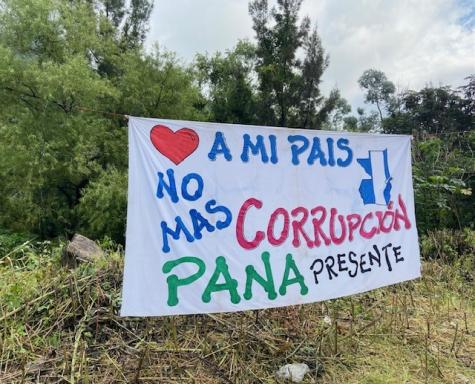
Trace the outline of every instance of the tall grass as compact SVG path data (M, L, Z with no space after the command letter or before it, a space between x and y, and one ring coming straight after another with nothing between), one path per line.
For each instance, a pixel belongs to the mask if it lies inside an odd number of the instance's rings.
M475 288L472 250L456 256L449 263L442 257L435 257L423 263L423 277L418 280L342 299L307 305L240 313L141 319L118 317L123 261L122 251L109 246L105 257L92 264L85 264L71 271L60 267L60 245L30 242L22 240L0 258L0 383L276 383L275 372L281 365L294 362L305 362L311 369L304 383L475 383ZM423 240L425 254L437 239L436 234Z

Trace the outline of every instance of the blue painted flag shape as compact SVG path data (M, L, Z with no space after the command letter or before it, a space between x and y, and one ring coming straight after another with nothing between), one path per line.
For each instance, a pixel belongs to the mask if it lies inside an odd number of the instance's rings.
M389 170L387 149L383 150L368 150L368 158L360 158L356 160L363 168L370 178L362 180L359 189L360 194L364 204L388 205L390 200L392 187L391 182L392 178Z

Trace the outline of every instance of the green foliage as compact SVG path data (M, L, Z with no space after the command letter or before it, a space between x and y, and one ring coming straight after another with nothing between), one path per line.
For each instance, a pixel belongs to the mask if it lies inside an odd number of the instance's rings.
M425 134L437 134L451 132L463 132L475 129L473 99L471 96L471 88L475 88L475 81L473 76L467 78L468 84L460 90L454 90L447 86L435 87L426 87L418 91L409 90L401 93L390 111L389 115L383 123L383 128L385 133L406 133L418 135Z
M429 231L421 237L421 254L427 260L437 260L452 266L453 270L456 274L455 278L466 284L468 283L472 285L475 280L475 231L466 227L463 231L457 231L446 229Z
M122 50L136 49L140 48L145 39L148 28L148 22L153 6L153 0L133 0L129 1L121 0L92 0L91 2L96 10L110 22L110 27L103 29L101 32L107 35L113 35L119 46Z
M191 119L204 119L205 115L201 112L202 99L190 70L180 66L171 54L156 49L150 54L145 53L141 45L144 38L152 2L141 0L125 2L119 0L63 2L54 0L3 0L0 4L0 119L0 225L12 230L36 233L42 237L67 236L78 230L84 230L94 237L108 234L118 240L123 238L124 210L122 200L114 200L125 193L124 174L127 168L127 151L125 121L113 113ZM117 216L107 216L107 224L101 224L91 208L91 196L115 184L114 194L106 194L98 199L104 206L115 210ZM115 181L104 175L109 172L119 178ZM117 193L120 186L124 191Z
M471 257L475 263L475 231L467 228L463 231L457 231L445 229L430 231L421 238L421 252L424 258L429 259L439 259L445 262L452 263L460 258ZM475 274L475 264L473 264L473 271Z
M80 201L79 208L80 215L84 221L82 224L86 235L97 238L103 238L107 236L122 242L125 240L125 221L127 201L127 177L126 172L111 168L102 172L100 176L86 187Z
M299 11L303 0L279 0L276 7L269 9L267 0L256 0L249 3L249 12L252 18L257 41L256 46L244 40L239 42L235 49L224 54L218 53L213 56L197 55L196 64L199 82L204 93L207 97L206 109L209 113L211 119L219 122L257 124L305 128L331 129L340 128L343 124L343 118L351 109L348 104L340 95L339 91L334 89L326 99L320 92L321 78L330 61L324 50L316 28L312 30L308 18L299 21ZM301 51L304 58L299 58Z
M396 89L393 83L387 79L386 75L381 71L373 69L369 69L364 72L358 81L360 87L366 90L365 98L365 102L375 104L379 112L380 122L383 122L383 113L382 109L384 105L387 111L388 110L394 93Z
M320 94L321 77L329 63L329 59L323 48L316 28L311 31L310 20L306 17L299 23L299 11L303 0L277 0L277 7L269 9L267 0L253 0L249 6L249 11L252 18L257 41L256 54L257 61L255 69L257 74L258 85L257 100L257 122L261 124L305 128L320 128L323 123L328 122L331 112L341 105L339 92L335 90L326 98ZM301 50L305 58L300 59L296 53Z
M198 55L192 69L182 65L172 53L161 50L157 45L147 53L143 47L152 6L151 0L83 0L66 2L57 0L0 0L0 184L0 226L14 232L29 233L45 238L66 236L79 230L95 238L109 237L113 241L124 241L127 160L126 121L119 114L251 124L256 124L393 133L410 133L414 135L414 180L418 224L421 232L437 228L455 228L472 227L475 220L474 206L475 162L473 154L475 143L475 76L467 77L467 84L456 90L445 87L429 87L396 95L393 83L379 70L365 70L359 81L366 94L366 101L375 105L379 112L358 110L357 116L345 117L351 109L336 89L326 98L320 92L321 77L329 62L316 29L312 29L308 18L298 18L302 0L278 0L275 7L269 8L267 0L251 0L249 7L257 40L255 45L245 41L239 42L233 50L211 56ZM0 250L11 249L8 240Z
M123 22L122 33L122 43L127 49L140 47L140 45L144 42L148 28L148 22L153 6L153 0L131 0L129 3L129 8L127 13L127 16Z
M252 76L254 67L255 55L255 47L250 43L246 41L240 41L233 51L228 51L224 54L218 53L211 57L203 55L197 55L196 60L197 73L201 87L207 90L208 96L208 107L212 120L217 122L250 124L256 121L256 98L254 86L252 82Z
M366 89L366 101L375 104L378 110L367 113L362 109L358 109L358 117L353 116L344 118L344 128L351 131L381 131L385 133L412 134L414 138L412 150L413 154L413 171L417 221L420 233L439 228L461 229L465 227L473 228L475 220L475 200L473 192L475 185L475 159L473 155L475 148L475 79L473 75L466 78L467 84L456 90L446 86L434 87L426 87L418 91L407 90L396 96L394 86L380 70L366 70L360 78L359 82L362 88Z
M473 227L475 216L473 208L475 204L473 189L475 185L475 160L472 154L475 147L475 131L473 130L467 134L450 133L440 136L427 136L423 138L415 138L413 145L413 169L416 204L416 214L420 231L424 232L429 229L444 228L454 228Z
M380 117L377 112L373 111L368 113L362 108L357 108L357 117L353 116L344 117L343 121L344 123L343 128L348 131L357 132L378 132L380 125Z
M5 256L10 254L16 250L16 249L20 249L23 245L28 243L32 240L33 236L25 233L14 232L4 231L0 231L0 260Z
M118 107L131 115L140 116L150 116L174 119L201 120L205 119L205 115L202 111L203 100L198 88L195 84L192 70L180 67L173 53L160 51L158 46L154 46L150 54L145 56L138 55L134 52L129 52L118 57L114 65L120 74L114 80L114 84L122 96Z

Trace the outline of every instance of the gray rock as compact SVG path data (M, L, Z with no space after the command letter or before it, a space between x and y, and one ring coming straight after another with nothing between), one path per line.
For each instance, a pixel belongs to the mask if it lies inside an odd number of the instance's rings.
M76 267L79 263L84 262L89 263L94 261L94 260L103 256L103 251L95 242L88 238L79 234L75 234L71 241L64 247L62 254L62 265L72 268Z

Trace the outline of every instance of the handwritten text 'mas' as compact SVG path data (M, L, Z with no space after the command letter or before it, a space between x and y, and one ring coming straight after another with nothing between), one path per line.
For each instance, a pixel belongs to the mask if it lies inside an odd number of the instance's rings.
M181 216L176 216L174 228L165 221L161 221L162 242L162 251L166 253L170 252L169 237L175 240L179 240L183 235L188 242L192 242L196 239L202 239L202 231L213 232L216 230L221 230L229 226L232 220L232 213L227 207L217 204L216 200L210 199L205 203L204 208L207 215L219 215L220 220L216 220L214 225L199 211L193 208L188 211L191 225L186 225ZM165 191L170 199L173 203L179 203L180 197L186 201L195 202L203 196L204 182L201 176L196 173L189 173L181 179L180 194L178 191L174 171L169 168L166 172L167 180L165 180L165 174L158 171L158 185L156 195L159 199L165 198Z

